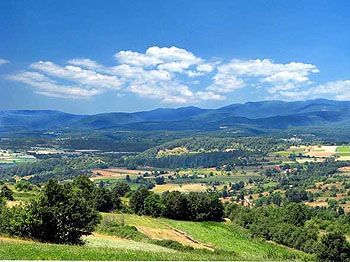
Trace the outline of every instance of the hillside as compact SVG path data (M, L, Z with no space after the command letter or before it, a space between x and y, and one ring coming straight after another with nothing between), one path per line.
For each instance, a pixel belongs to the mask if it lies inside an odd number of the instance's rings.
M146 131L167 130L178 131L182 130L215 131L228 128L249 129L285 129L290 127L324 125L328 125L340 123L344 123L348 124L350 120L350 101L337 101L322 99L292 102L274 101L248 102L244 104L235 104L216 109L202 109L195 107L184 107L176 109L166 108L161 108L149 111L130 113L124 113L120 112L89 115L89 116L69 114L57 111L43 110L0 111L0 128L4 129L10 127L24 128L36 130L55 129L82 130L81 129L93 130L111 128Z
M137 239L131 234L120 237L118 231L109 231L109 233L96 233L86 238L87 244L84 246L76 246L45 244L35 242L11 239L0 237L0 247L3 252L0 253L0 259L45 260L138 260L200 260L204 261L215 260L227 261L228 260L249 260L260 261L267 260L272 261L309 259L313 257L304 253L263 241L250 238L242 228L228 222L192 222L178 221L167 219L158 219L144 216L130 215L125 214L125 219L126 227L132 226L145 233L141 238ZM159 240L170 240L179 242L184 245L190 245L188 239L211 246L212 250L208 250L204 249L199 246L193 250L185 251L181 251L175 250L170 247L164 247L157 245L151 243L152 239ZM111 219L110 216L114 216L115 221L119 221L120 215L105 215L102 224ZM175 230L182 233L178 235L171 233ZM182 240L179 236L186 234Z

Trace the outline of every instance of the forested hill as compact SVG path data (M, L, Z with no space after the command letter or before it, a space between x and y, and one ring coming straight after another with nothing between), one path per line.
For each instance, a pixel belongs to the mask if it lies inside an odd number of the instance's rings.
M294 102L274 101L248 102L244 104L234 104L216 109L202 109L195 107L184 107L175 109L167 108L161 108L149 111L130 113L123 113L121 112L90 115L79 115L69 114L57 111L47 110L30 110L0 111L0 129L17 127L35 130L61 129L78 130L86 129L91 130L110 128L117 128L127 130L153 131L158 130L188 130L213 131L228 128L244 127L249 128L278 129L285 129L289 127L298 126L332 125L338 124L350 126L350 101L337 101L322 99L317 100L299 101Z

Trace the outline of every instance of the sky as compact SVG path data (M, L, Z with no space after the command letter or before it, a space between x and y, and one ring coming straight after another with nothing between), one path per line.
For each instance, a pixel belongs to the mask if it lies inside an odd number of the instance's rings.
M119 111L131 112L166 107L198 106L204 108L216 108L235 103L266 100L282 100L289 101L322 98L341 100L350 100L350 0L278 0L210 0L183 1L127 0L72 1L10 0L0 2L0 110L37 109L50 109L73 113L86 114Z

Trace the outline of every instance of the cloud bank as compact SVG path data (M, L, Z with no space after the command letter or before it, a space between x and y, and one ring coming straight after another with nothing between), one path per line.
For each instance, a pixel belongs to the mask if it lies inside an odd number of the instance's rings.
M230 96L234 96L235 92L240 89L260 89L265 91L266 98L273 99L298 100L308 98L315 98L325 96L340 100L350 99L350 80L340 80L317 85L310 80L311 76L320 72L315 65L299 62L292 62L285 64L276 63L269 59L242 60L234 59L229 61L213 59L205 60L184 49L174 47L159 47L155 46L149 48L143 53L128 50L118 52L113 56L116 62L114 66L105 66L87 58L76 58L68 60L65 65L59 65L49 61L39 61L30 65L28 70L6 76L8 80L21 82L33 88L36 93L47 96L71 99L84 99L113 90L118 95L132 93L141 97L157 99L165 103L194 103L207 100L223 100ZM0 65L9 61L0 59Z

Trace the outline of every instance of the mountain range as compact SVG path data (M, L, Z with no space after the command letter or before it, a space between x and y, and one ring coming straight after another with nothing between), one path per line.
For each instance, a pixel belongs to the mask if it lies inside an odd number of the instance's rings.
M192 106L174 109L170 108L161 108L149 111L130 113L117 112L96 114L92 115L81 115L71 114L53 110L16 110L0 111L0 128L23 128L31 130L58 130L62 129L77 130L90 130L114 128L129 130L194 130L209 131L242 126L269 129L285 129L289 127L298 126L327 125L334 124L350 126L350 101L338 101L322 99L304 101L286 102L277 100L271 101L249 102L242 104L234 104L216 109L203 109Z

